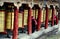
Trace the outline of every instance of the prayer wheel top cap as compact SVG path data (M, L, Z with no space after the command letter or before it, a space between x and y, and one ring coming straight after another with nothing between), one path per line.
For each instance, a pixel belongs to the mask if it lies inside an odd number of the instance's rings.
M55 6L55 8L58 12L59 11L59 7L57 6Z
M53 5L50 5L51 10L53 7Z
M5 10L5 7L4 6L0 6L0 10Z
M21 7L25 9L28 9L30 7L28 6L30 5L26 4L23 3Z
M0 11L2 8L2 6L0 6Z
M39 5L35 4L32 9L39 9L40 8Z
M19 12L21 11L25 11L23 10L26 9L28 10L30 8L28 4L24 4L24 2L19 8Z
M4 2L4 5L3 6L7 9L13 9L14 7L14 3L8 2Z
M59 7L57 6L55 6L55 9L59 9Z
M14 7L14 3L8 2L4 2L4 5L2 6L4 6L6 11L9 12L13 12Z
M14 6L14 3L8 2L4 2L5 7L6 6L9 5Z

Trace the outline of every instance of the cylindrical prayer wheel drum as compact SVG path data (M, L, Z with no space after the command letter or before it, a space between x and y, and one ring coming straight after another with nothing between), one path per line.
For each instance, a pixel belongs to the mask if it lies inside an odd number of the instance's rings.
M41 14L41 21L43 24L43 17L44 13L43 15L43 9L40 11L42 11Z
M5 8L2 6L0 6L0 32L4 32L5 30L4 31L5 27Z
M47 10L49 11L48 16L48 20L51 21L52 17L52 9Z
M6 18L6 28L9 29L13 29L13 25L14 19L14 12L12 11L7 11L7 12L6 16L7 14Z
M25 29L25 26L28 30L28 34L31 34L32 33L31 22L31 12L32 14L30 7L29 8L28 4L22 4L23 12L22 23L22 25Z
M24 28L24 17L23 12L24 14L23 6L20 6L19 8L18 19L18 25L19 29L22 28Z
M24 25L27 25L27 21L28 15L28 9L24 9Z
M46 11L44 7L43 10L43 20L44 24L45 22L46 17L45 19L46 16Z
M23 10L23 26L27 26L28 18L28 7L29 9L28 4L22 4Z
M39 6L36 4L35 4L32 9L34 9L32 11L32 13L33 11L32 16L34 16L34 17L37 21L38 16L38 12Z
M14 19L14 11L13 7L14 9L14 4L12 3L5 3L6 11L6 29L10 29L8 30L12 29L11 30L13 29ZM6 4L7 4L7 5L6 6Z
M18 27L21 28L27 27L28 17L28 4L22 4L19 8L18 19Z
M23 14L22 13L18 13L18 27L21 28L22 28L22 20Z

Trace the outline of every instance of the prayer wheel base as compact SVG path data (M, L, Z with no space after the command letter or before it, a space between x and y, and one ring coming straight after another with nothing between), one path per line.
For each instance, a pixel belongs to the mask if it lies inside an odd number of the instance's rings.
M7 34L7 32L0 32L0 34Z

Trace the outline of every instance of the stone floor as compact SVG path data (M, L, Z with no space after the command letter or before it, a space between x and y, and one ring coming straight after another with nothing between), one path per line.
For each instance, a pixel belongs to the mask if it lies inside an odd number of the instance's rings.
M18 39L60 39L60 21L58 25L59 27L59 29L55 31L58 31L56 33L54 32L55 28L54 30L52 29L56 27L51 28L53 27L48 27L48 29L46 29L42 28L40 31L36 31L36 32L30 35L22 33L21 35L21 32L18 36ZM12 39L10 38L0 38L1 39ZM51 30L52 30L52 31L51 32ZM44 34L43 35L43 33L44 33ZM12 36L11 35L11 37L12 37Z
M39 39L60 39L60 20L58 26L59 26L58 33L57 31L54 35L54 32L52 35L52 33L49 35L45 35L41 37L36 38Z

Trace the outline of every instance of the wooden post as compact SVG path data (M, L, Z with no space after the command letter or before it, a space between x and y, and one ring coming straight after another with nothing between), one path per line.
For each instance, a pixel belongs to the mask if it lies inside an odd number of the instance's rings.
M45 30L48 26L48 7L46 5L46 15L45 26Z
M52 26L54 26L54 7L52 7Z
M58 23L58 16L56 16L56 26Z
M32 22L31 15L32 11L31 7L28 11L28 34L31 34L32 32Z
M42 11L41 10L43 9L39 8L41 9L38 9L38 16L37 25L37 29L39 32L41 25L41 15Z
M18 10L15 6L14 11L14 26L13 31L13 35L12 39L18 39Z

